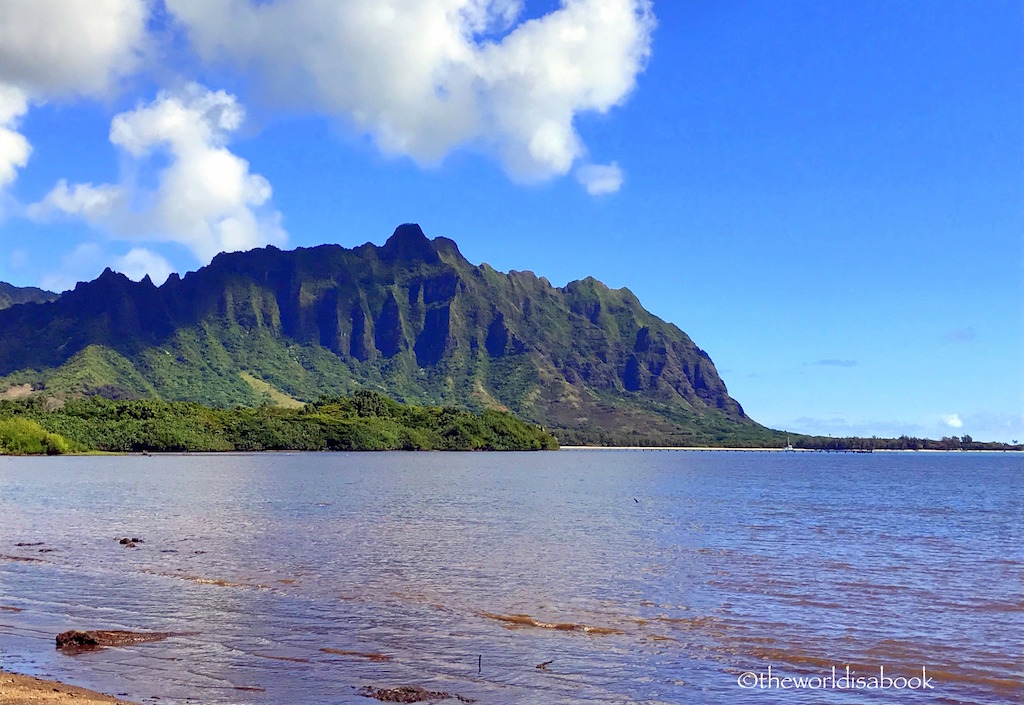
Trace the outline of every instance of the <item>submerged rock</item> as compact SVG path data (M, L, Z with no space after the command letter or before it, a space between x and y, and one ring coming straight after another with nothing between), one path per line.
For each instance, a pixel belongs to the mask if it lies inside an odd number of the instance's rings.
M136 632L120 630L100 630L84 631L70 630L56 635L56 648L64 650L80 650L107 647L128 646L136 644L160 641L175 635L174 633L156 632Z
M431 702L448 699L454 699L467 703L472 703L476 700L441 691L430 691L414 686L404 686L393 688L377 688L370 686L365 686L359 691L362 696L375 699L383 702L408 703Z

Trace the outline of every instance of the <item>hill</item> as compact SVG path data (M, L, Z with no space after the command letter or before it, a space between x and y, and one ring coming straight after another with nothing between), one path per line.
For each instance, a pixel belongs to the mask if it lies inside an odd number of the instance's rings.
M17 287L5 282L0 282L0 310L5 309L18 304L27 303L44 303L52 301L59 297L57 294L34 287Z
M401 225L382 247L368 243L350 250L333 244L284 252L273 247L216 256L210 265L157 287L147 278L137 283L109 270L49 303L0 310L0 391L18 389L48 396L102 395L114 399L150 398L220 406L301 403L326 395L347 396L359 389L376 390L407 403L460 406L472 410L503 409L553 430L564 445L581 442L676 445L758 445L779 440L777 434L753 422L728 392L709 356L680 329L647 312L629 289L612 290L592 277L558 288L530 272L502 272L466 261L453 240L426 237L417 225Z

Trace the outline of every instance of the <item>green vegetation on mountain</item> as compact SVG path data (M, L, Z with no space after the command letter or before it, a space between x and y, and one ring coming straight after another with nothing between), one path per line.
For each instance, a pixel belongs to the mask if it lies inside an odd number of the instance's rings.
M486 410L478 414L452 408L405 406L374 392L360 391L349 397L323 398L300 409L275 407L219 409L188 402L167 402L155 400L113 401L99 396L69 399L60 406L40 398L0 402L0 454L58 454L73 451L150 452L295 450L299 451L416 450L489 450L512 451L557 449L555 438L537 426L529 425L504 412Z
M273 247L217 256L209 266L156 287L147 278L137 284L110 270L45 305L11 306L0 314L0 396L11 390L60 400L99 394L111 399L153 399L194 402L216 407L306 403L327 396L347 396L360 389L375 390L406 403L477 410L504 410L551 429L563 443L599 443L613 445L783 445L784 437L751 421L728 393L711 360L683 331L647 312L628 289L613 290L591 277L559 288L530 272L500 273L489 266L469 264L451 239L427 239L417 225L404 225L381 248L368 243L352 250L333 245L284 252Z

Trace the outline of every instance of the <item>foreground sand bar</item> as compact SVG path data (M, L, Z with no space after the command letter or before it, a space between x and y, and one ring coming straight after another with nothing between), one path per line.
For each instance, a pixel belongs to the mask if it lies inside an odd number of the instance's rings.
M0 671L0 705L62 705L73 703L80 705L110 704L133 705L125 701L119 700L114 697L53 681L49 681Z

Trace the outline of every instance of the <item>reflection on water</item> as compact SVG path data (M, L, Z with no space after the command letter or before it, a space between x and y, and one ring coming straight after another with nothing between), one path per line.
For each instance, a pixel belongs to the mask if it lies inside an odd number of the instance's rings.
M1005 454L882 454L860 455L562 451L544 454L287 454L118 458L0 459L0 654L7 669L63 679L150 703L368 703L360 688L414 685L491 703L663 703L874 702L1019 703L1024 672L1024 477L1019 459ZM737 676L769 667L789 675L821 675L836 669L913 676L925 666L936 687L932 692L768 692L738 688ZM53 635L69 629L119 629L177 633L165 641L67 656L53 650ZM144 539L132 549L118 542L124 535Z

